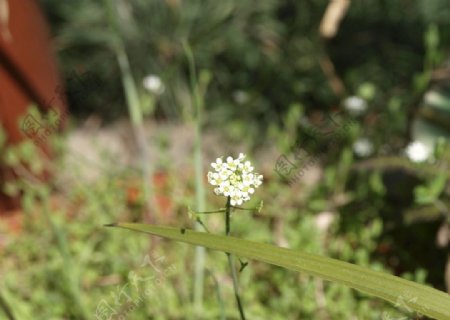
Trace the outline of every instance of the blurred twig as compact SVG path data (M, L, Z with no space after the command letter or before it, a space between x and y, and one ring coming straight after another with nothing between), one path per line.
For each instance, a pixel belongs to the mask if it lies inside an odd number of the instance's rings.
M337 34L341 20L342 20L346 13L350 4L350 0L330 0L327 8L322 18L319 30L320 35L324 40L328 40L332 38ZM319 60L320 65L335 95L340 98L344 97L346 90L343 82L337 74L333 63L331 59L324 48L322 48L322 54Z
M319 28L321 36L328 39L333 38L337 33L341 22L348 10L350 4L350 0L330 0L330 1L323 17Z
M334 65L331 60L328 54L324 51L319 59L319 63L326 77L333 92L338 98L344 98L346 90L343 82L337 74Z

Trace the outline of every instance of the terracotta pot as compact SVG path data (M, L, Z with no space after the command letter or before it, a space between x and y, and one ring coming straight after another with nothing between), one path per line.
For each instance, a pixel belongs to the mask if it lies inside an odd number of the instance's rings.
M67 110L64 90L58 72L51 46L48 26L36 0L0 0L0 123L7 134L7 145L16 144L26 139L33 139L38 135L46 132L36 129L37 124L30 119L27 114L28 107L35 102L44 113L53 107L61 114L66 114ZM0 192L0 216L8 210L13 210L18 204L18 199L10 198ZM6 179L14 179L11 169L4 166L0 168L0 188ZM46 155L51 155L51 151L45 141L39 145ZM58 125L58 131L64 124L65 117ZM19 119L29 119L27 123L23 122L19 124Z

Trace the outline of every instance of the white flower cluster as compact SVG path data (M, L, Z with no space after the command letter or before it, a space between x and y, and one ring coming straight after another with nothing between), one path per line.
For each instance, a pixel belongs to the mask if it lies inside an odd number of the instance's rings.
M238 159L234 159L230 156L226 158L226 162L221 159L223 158L217 158L216 161L211 164L215 172L209 171L207 175L209 183L215 187L214 191L216 195L222 195L230 198L231 206L240 205L250 199L250 195L254 193L256 188L257 188L262 184L263 176L253 172L254 168L249 161L244 161L246 156L240 152Z
M374 147L372 143L369 139L365 138L358 138L353 145L353 149L356 155L360 157L366 157L370 156L373 152L374 151Z
M358 116L363 114L364 113L365 113L368 108L368 104L367 103L363 98L356 96L350 96L343 101L344 108L351 114L354 116Z
M414 162L423 162L427 160L431 155L432 151L428 146L423 143L419 141L413 141L406 147L405 152L409 159Z
M165 88L164 84L159 76L152 74L150 74L143 78L143 87L151 93L158 95L162 94L165 90Z

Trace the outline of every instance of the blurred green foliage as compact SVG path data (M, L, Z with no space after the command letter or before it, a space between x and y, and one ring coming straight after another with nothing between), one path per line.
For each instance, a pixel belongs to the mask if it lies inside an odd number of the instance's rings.
M272 172L264 173L267 180L258 196L266 203L261 215L235 215L233 229L236 235L258 241L274 242L391 272L444 289L444 268L448 250L434 246L437 227L449 219L450 195L448 178L450 151L444 140L428 162L413 164L403 157L402 151L411 136L415 139L425 136L434 143L438 136L436 128L413 127L414 120L427 120L444 132L449 129L442 125L448 105L447 88L433 79L432 73L443 64L450 41L450 10L444 0L391 2L371 0L353 1L336 37L328 42L318 35L318 26L329 1L145 0L116 1L122 34L134 77L138 84L148 74L158 75L164 83L165 91L156 95L139 86L139 96L147 118L181 121L191 120L194 110L190 91L188 66L182 46L182 40L189 40L199 71L199 86L204 97L206 127L221 129L230 143L243 142L249 147L264 144L289 155L300 145L320 158L321 177L310 189L297 185L289 186ZM12 308L18 319L79 319L86 311L93 317L103 298L113 305L113 293L129 283L129 271L136 272L143 277L155 276L155 270L140 267L147 253L166 256L167 266L176 265L176 271L155 289L150 281L145 283L154 293L130 314L128 318L183 319L192 314L192 247L160 241L156 250L148 239L139 235L119 237L101 227L103 223L119 220L143 221L147 218L139 205L129 203L126 181L136 179L136 172L117 167L107 155L99 168L106 171L96 182L72 181L67 185L57 180L45 183L29 181L29 177L44 170L46 165L33 155L38 152L30 141L14 147L3 147L4 135L0 133L1 163L19 170L19 180L2 185L7 194L22 194L22 209L25 213L23 233L12 237L7 246L0 249L2 281L0 295ZM127 114L119 69L113 49L115 36L109 27L105 2L83 0L75 1L41 0L52 28L54 42L66 80L71 114L81 118L95 114L112 121ZM297 319L380 319L382 313L400 317L405 312L346 288L257 263L251 263L241 274L244 301L250 318ZM181 190L170 198L174 205L172 223L178 226L189 225L186 208L193 198L192 181L178 180L179 173L167 161L159 167L166 168L170 182ZM225 305L230 317L237 317L223 254L208 253L207 264L220 284ZM337 123L355 123L332 148L327 148L330 136L315 140L310 130L336 111ZM343 97L334 94L321 67L321 59L331 59L346 90ZM217 318L220 314L213 277L206 280L204 319ZM353 152L353 143L362 135L373 143L373 158L368 159ZM367 103L367 111L355 115L343 108L345 96L357 96ZM328 230L318 231L317 220L324 212L331 212L334 218ZM428 92L438 92L440 99L434 109L421 99ZM79 168L57 164L56 172L70 172L76 176ZM52 194L61 194L65 202L57 208L51 206ZM140 289L128 285L125 292L134 298L141 297ZM211 195L207 203L220 205ZM128 304L120 303L118 307L124 313ZM217 229L218 222L211 218L209 224Z
M225 124L235 136L245 136L254 141L261 140L260 130L271 123L281 124L293 104L303 104L308 114L316 109L329 110L331 106L339 104L341 98L334 94L321 67L321 59L331 58L348 94L370 96L372 109L382 113L393 98L402 103L400 111L406 117L421 92L414 92L416 75L421 73L427 61L443 60L436 47L447 47L450 42L449 26L450 16L444 1L423 2L418 0L399 3L390 3L383 1L360 1L352 3L336 37L330 41L320 39L318 27L328 2L320 1L224 1L133 0L116 2L121 22L120 27L135 78L138 82L149 73L161 76L166 88L165 92L157 98L157 107L153 116L180 120L193 112L189 98L187 64L181 45L183 38L191 43L200 70L207 70L212 76L205 99L210 125ZM114 36L108 26L104 2L80 1L70 3L54 0L41 0L52 26L56 48L65 74L75 70L92 72L101 85L93 91L87 86L85 104L72 104L72 112L79 115L100 114L107 119L125 115L124 98L120 85L119 71L111 48ZM148 93L141 87L141 100L148 101ZM429 24L435 26L427 33ZM247 124L243 129L241 123Z
M144 212L127 204L127 190L123 182L132 177L129 173L119 174L117 168L105 168L104 177L94 182L71 181L69 188L57 180L47 183L31 182L24 175L19 186L22 193L23 226L20 234L9 234L8 245L0 250L2 262L0 272L9 274L2 281L1 292L17 319L90 319L103 314L100 309L110 307L125 318L182 319L196 317L192 309L193 263L194 247L127 233L120 235L101 226L106 222L117 221L145 220ZM286 241L290 247L331 256L380 270L386 270L382 259L377 257L378 241L382 233L383 223L372 206L362 210L348 221L335 215L329 229L318 230L316 216L330 205L322 206L324 192L318 192L300 200L287 184L269 179L257 196L262 199L277 199L277 201L268 201L261 214L243 213L234 215L233 226L235 235L257 241L274 242ZM366 319L379 319L383 311L400 317L406 311L344 287L252 261L241 274L242 295L250 318L274 318L340 319L355 316ZM237 316L225 258L220 252L208 252L207 265L220 284L227 317L233 318ZM193 189L189 188L173 174L170 178L173 184L183 186L181 197L171 198L175 205L173 223L180 226L190 225L185 204L193 196ZM219 303L216 298L214 279L206 278L204 309L200 319L219 318ZM216 222L223 217L212 217L207 220L216 232L223 232ZM359 198L363 201L372 188L368 185L361 188ZM424 278L421 272L411 275L412 280L423 282ZM71 175L77 176L78 166L73 164L70 169ZM218 200L209 193L209 204ZM338 183L334 180L329 186L332 190ZM259 199L255 198L248 206L256 205ZM13 149L12 153L20 157L20 152ZM140 301L134 308L132 301Z

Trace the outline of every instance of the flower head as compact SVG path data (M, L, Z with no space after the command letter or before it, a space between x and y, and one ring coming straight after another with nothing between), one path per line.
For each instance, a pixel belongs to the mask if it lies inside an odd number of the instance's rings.
M165 88L164 84L159 76L152 74L145 76L143 80L143 85L145 89L152 93L157 95L162 94L165 90Z
M405 152L409 159L414 162L423 162L429 158L432 152L429 147L422 143L423 142L416 141L412 141L406 148Z
M365 138L359 138L353 145L353 149L356 155L360 157L366 157L370 156L373 152L374 151L374 147L372 143L369 139Z
M368 107L367 103L363 98L356 96L349 96L351 97L346 98L343 103L345 109L351 114L355 116L358 116L362 114L366 111Z
M236 160L229 156L224 160L222 158L217 158L215 162L211 163L211 166L215 171L209 171L207 175L209 183L215 187L214 191L216 195L222 195L230 198L231 206L240 205L250 199L250 195L254 193L256 188L257 188L262 184L263 176L253 172L254 168L249 161L245 161L246 156L241 152Z

